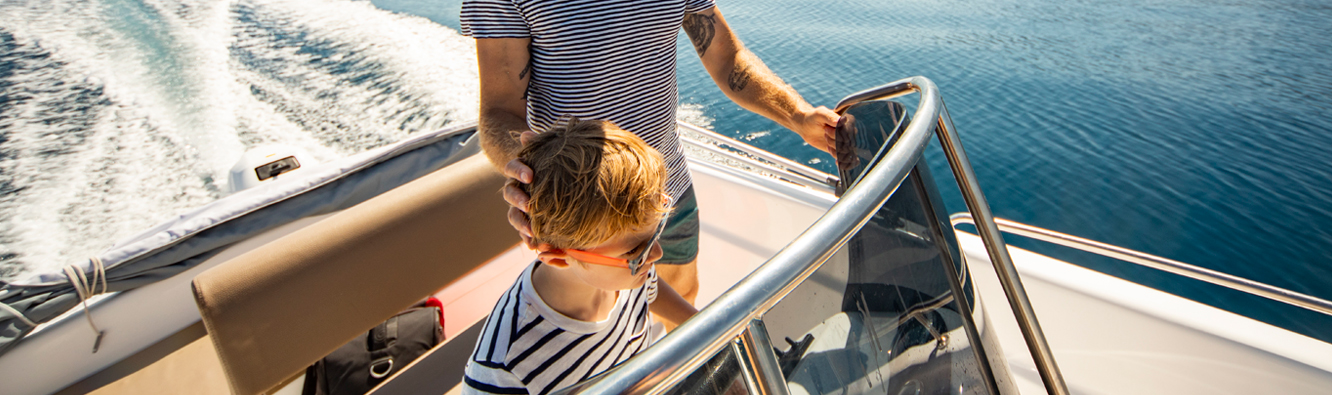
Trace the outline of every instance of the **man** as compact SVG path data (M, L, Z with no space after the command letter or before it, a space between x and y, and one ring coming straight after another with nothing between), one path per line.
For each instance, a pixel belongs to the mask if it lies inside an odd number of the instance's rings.
M676 203L661 242L666 254L657 263L657 274L693 304L698 291L697 267L698 219L690 180L675 126L675 110L678 104L675 47L679 29L684 28L713 81L731 100L796 132L810 145L830 153L833 149L833 131L839 116L825 107L813 107L771 71L737 39L712 0L464 0L461 17L462 33L476 38L481 89L480 122L481 144L491 162L508 176L526 184L532 180L532 170L514 158L526 140L569 116L612 121L642 138L663 155L668 168L667 192ZM531 231L525 214L528 197L512 183L503 194L512 207L508 219L531 246Z

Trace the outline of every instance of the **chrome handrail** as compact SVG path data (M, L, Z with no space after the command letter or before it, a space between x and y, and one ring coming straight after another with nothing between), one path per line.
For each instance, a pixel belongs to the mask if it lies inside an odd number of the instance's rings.
M996 217L995 221L1001 231L1127 262L1258 296L1332 316L1332 301L1330 301L1256 281L1197 266L1129 249ZM974 224L974 219L968 213L956 213L950 216L950 221L954 227L960 224Z
M680 124L690 131L711 139L721 144L730 145L748 154L779 165L799 175L830 184L836 184L837 177L784 157L780 156L728 137L722 135L716 132L690 124L681 122Z
M687 133L681 133L681 140L688 145L729 160L733 160L773 174L803 186L831 192L838 182L838 177L829 174L789 159L768 152L709 130L681 121L677 121L677 126ZM689 133L696 134L714 142L714 145L695 139ZM722 146L731 146L734 150L726 149Z
M916 76L852 95L839 104L839 110L855 101L892 98L919 91L921 96L917 111L897 142L876 165L869 169L860 182L849 190L819 219L794 240L765 263L653 346L626 362L586 381L564 389L560 393L582 392L604 394L658 394L670 389L744 332L752 320L760 318L820 267L860 229L897 189L923 154L932 134L939 132L955 174L963 175L971 181L959 179L964 195L979 194L971 169L957 141L935 84L926 78ZM1052 358L1038 359L1038 367L1050 393L1068 394ZM968 207L983 218L991 218L983 197L967 199ZM1003 252L1002 258L1006 258L1006 249L995 231L987 240L987 246L995 241L999 245L992 249ZM1030 307L1023 294L1017 301L1010 295L1010 304ZM1016 280L1016 271L1011 269L1012 275L1006 277L1001 273L1001 281ZM1049 357L1048 348L1043 347L1043 355ZM1012 268L1011 260L1003 259Z
M798 185L827 193L832 195L838 178L829 176L823 179L811 177L810 175L794 172L778 164L769 163L729 150L718 145L692 139L682 136L681 140L686 147L699 150L716 158L708 159L714 161L718 159L734 163L723 163L723 165L733 166L737 164L757 170L759 174L765 174Z

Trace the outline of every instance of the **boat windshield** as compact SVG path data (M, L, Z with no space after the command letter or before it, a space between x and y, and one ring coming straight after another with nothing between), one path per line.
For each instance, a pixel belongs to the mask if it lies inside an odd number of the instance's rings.
M863 172L842 178L854 181L827 213L774 257L651 348L612 370L562 391L566 393L878 393L901 394L938 393L1016 393L993 332L989 330L936 187L922 154L937 126L951 126L932 82L918 76L861 93L870 99L912 90L922 92L916 117L923 122L909 122L899 103L857 100L858 104L838 108L856 119L858 130L879 132L877 142L885 147L857 147Z
M942 211L934 208L925 185L933 185L925 166L918 166L867 223L819 269L761 317L758 327L767 332L762 337L778 340L757 352L769 352L783 383L792 394L919 394L924 393L991 394L988 367L980 362L975 322L985 319L973 308L975 299L965 268L957 263L956 242L947 231ZM766 393L748 384L745 365L756 363L742 344L722 350L668 392L675 394Z

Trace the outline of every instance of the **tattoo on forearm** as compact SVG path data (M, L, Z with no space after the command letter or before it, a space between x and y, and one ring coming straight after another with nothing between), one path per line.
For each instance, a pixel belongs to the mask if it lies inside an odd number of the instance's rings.
M728 77L728 85L733 92L740 92L746 87L752 77L752 72L748 65L741 64L737 62L737 63Z
M520 72L518 77L520 81L526 78L532 68L532 62L530 57L528 63ZM524 100L528 99L528 91L524 90L522 97Z
M715 16L702 14L691 13L685 15L682 26L687 33L699 55L703 56L710 45L715 35Z
M524 68L520 72L518 76L520 81L527 78L533 67L534 59L532 55L532 46L530 43L528 46L528 51L529 57L527 63ZM528 99L528 94L527 90L525 90L522 97L524 100Z
M532 62L530 57L528 63L520 72L519 77L518 75L520 81L526 78L532 68ZM530 83L527 85L529 89L525 89L522 96L522 99L526 100L529 98L528 94L528 90L530 90Z
M528 45L528 59L524 69L521 70L518 76L520 80L527 78L528 73L532 71L533 64L534 60L533 51L533 46L530 42Z

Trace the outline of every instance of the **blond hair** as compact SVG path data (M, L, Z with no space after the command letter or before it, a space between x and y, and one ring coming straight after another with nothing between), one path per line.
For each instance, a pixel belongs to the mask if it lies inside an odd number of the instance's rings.
M567 125L554 127L538 136L521 150L518 157L533 170L535 177L525 188L529 195L528 210L533 237L538 243L546 243L556 248L589 248L605 243L617 236L654 226L667 207L663 204L666 170L661 155L635 135L620 128L610 122L572 118Z

